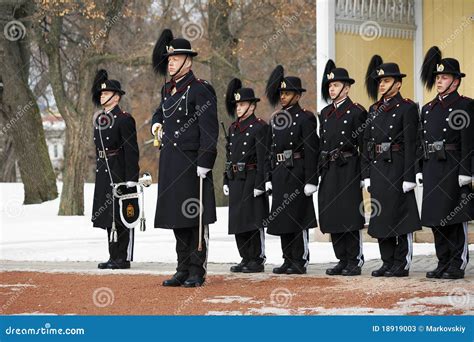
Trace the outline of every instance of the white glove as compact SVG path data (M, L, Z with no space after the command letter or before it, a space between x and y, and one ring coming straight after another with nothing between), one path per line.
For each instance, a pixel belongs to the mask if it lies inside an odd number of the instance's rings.
M402 185L403 192L406 193L413 190L416 186L416 183L410 182L408 182L404 181Z
M316 185L310 184L306 184L304 187L304 192L306 196L310 196L318 190L318 187Z
M419 187L423 187L423 174L420 172L415 175L416 183Z
M253 194L254 192L254 197L257 197L265 193L264 192L263 190L255 189L254 188Z
M360 187L361 189L364 188L364 180L361 180L360 183Z
M461 187L470 184L472 181L472 177L463 175L459 175L458 178L459 186Z
M202 178L206 178L206 175L211 169L198 166L197 167L197 176Z
M269 181L268 180L265 184L265 191L267 191L267 192L272 190L272 183Z
M228 185L224 184L223 187L223 192L225 196L228 196L229 194L229 189Z
M136 182L128 181L126 183L126 187L129 188L131 188L137 186Z
M364 178L363 184L364 182L364 187L367 192L370 192L369 189L371 185L371 183L370 178L366 178L365 180Z
M162 124L158 123L156 123L152 125L152 133L153 135L157 134L160 141L162 140L162 135L163 131L162 128Z

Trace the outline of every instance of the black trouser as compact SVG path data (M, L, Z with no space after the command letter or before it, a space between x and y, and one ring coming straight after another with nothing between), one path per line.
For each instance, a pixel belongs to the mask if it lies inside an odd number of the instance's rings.
M189 274L189 277L196 276L205 277L207 270L208 240L209 242L209 230L208 225L204 225L202 231L203 236L202 239L202 251L198 251L199 231L199 227L181 228L173 229L176 240L176 248L178 264L176 270L179 272L185 272Z
M400 235L395 237L383 238L379 238L378 240L381 257L382 260L385 265L395 268L395 271L400 270L409 270L411 265L413 249L413 232L408 234Z
M464 270L466 267L469 260L468 240L467 231L467 222L450 225L433 227L433 231L436 253L439 264L438 266Z
M123 225L121 221L116 221L117 239L117 243L110 240L112 228L107 228L108 242L109 251L110 259L112 260L129 261L133 261L134 239L134 229L129 229Z
M352 231L340 233L331 233L331 239L336 258L340 260L340 262L347 266L354 267L356 266L361 267L364 263L364 259L362 245L362 233L361 229L356 231Z
M283 255L283 259L288 262L289 262L295 266L302 267L306 267L309 262L309 230L305 230L295 233L283 234L280 236Z
M263 227L258 230L250 231L242 233L235 234L235 238L239 252L241 257L244 262L254 261L258 263L264 263L266 259L265 254L265 233Z

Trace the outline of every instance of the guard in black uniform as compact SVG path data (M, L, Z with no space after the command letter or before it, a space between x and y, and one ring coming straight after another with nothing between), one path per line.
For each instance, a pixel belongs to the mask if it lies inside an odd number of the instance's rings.
M269 132L271 167L265 189L273 193L271 212L267 220L268 227L267 233L280 236L284 262L281 266L273 269L275 274L304 274L309 261L309 229L317 226L316 218L312 195L316 192L318 183L317 168L319 149L319 139L316 132L317 122L314 114L300 107L298 101L305 90L302 86L300 78L292 76L284 76L284 69L279 64L272 73L267 83L266 94L271 105L275 106L279 103L283 107L272 115Z
M165 29L159 39L153 51L153 63L155 70L162 75L170 74L171 78L161 89L161 102L152 117L152 133L161 140L161 150L159 162L159 186L155 220L155 228L173 229L176 239L176 248L178 260L177 272L171 279L164 281L163 286L178 286L193 287L200 286L205 282L207 262L209 232L208 224L216 222L216 210L212 172L217 153L216 147L218 136L217 103L214 88L206 81L197 79L191 70L193 57L197 55L188 40L181 38L174 39L171 30ZM202 236L199 235L199 227L200 211L202 215ZM200 177L203 183L202 194L202 203L200 203ZM202 241L202 250L198 249L198 241Z
M422 70L422 80L428 90L432 89L436 84L437 96L423 107L421 114L420 146L422 151L417 176L417 181L423 188L423 196L421 222L425 226L431 227L433 231L438 262L437 268L425 274L429 278L460 279L464 277L464 271L467 265L469 257L468 244L468 221L474 220L474 194L470 191L470 187L472 178L471 161L474 139L474 100L460 95L457 90L465 74L460 71L459 61L452 58L442 58L441 52L438 47L431 47L425 57Z
M138 199L129 199L122 202L123 211L121 216L119 201L112 195L113 184L125 182L137 182L139 174L139 151L138 147L135 120L129 113L122 111L119 104L121 98L125 93L117 80L109 80L106 70L99 70L95 78L91 91L94 104L104 109L94 114L94 141L96 148L96 177L94 193L92 222L94 227L98 227L107 230L109 245L109 260L97 266L101 269L128 269L133 258L134 238L134 229L126 227L126 223L122 222L121 217L133 220L137 219L139 214ZM136 191L135 184L129 184L119 188L121 195Z
M401 277L408 276L412 259L413 247L413 232L421 229L420 220L415 195L413 190L416 186L415 179L415 171L417 132L419 119L417 105L409 99L404 99L399 92L404 74L400 73L398 65L394 63L383 63L382 58L376 54L370 62L366 77L366 85L369 96L376 100L379 92L382 97L370 107L364 137L364 152L370 163L368 168L363 168L364 178L364 185L371 196L371 215L368 231L371 236L378 239L381 256L383 263L381 268L372 272L372 276Z
M326 64L322 82L322 96L327 101L333 101L321 111L320 118L319 136L322 141L320 157L320 184L318 193L319 225L322 232L331 234L331 239L336 256L340 262L334 267L326 270L326 274L352 276L361 274L361 268L364 262L362 243L362 231L365 221L363 208L361 168L360 154L363 150L363 136L367 112L361 105L353 102L348 96L351 85L355 82L344 68L337 68L331 59Z
M225 195L229 197L229 234L235 234L236 243L242 260L239 264L231 267L231 272L255 273L264 271L265 253L265 234L263 226L264 219L268 218L268 198L265 192L265 175L269 168L267 155L269 150L266 143L268 126L264 121L255 116L256 106L260 99L256 98L252 88L243 88L240 79L233 79L228 86L226 94L226 106L228 114L233 118L237 113L237 120L229 127L227 137L227 158L223 189Z

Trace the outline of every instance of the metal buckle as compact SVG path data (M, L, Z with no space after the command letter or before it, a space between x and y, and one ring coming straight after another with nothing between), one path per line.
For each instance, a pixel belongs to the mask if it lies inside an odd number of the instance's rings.
M279 162L284 162L285 160L284 154L282 153L280 153L276 155L278 163Z
M432 144L428 144L427 147L428 153L434 153L435 151L434 145Z
M378 144L376 146L375 144L375 149L376 153L377 153L381 154L382 152L382 145Z
M236 164L233 164L232 167L233 172L236 172L234 173L238 172L238 169Z
M99 158L105 158L106 156L106 155L105 151L100 150L98 151L99 153Z

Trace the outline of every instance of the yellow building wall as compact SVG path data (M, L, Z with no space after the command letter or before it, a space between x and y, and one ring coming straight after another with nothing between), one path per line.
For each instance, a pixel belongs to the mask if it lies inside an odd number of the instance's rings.
M413 40L386 38L388 37L380 37L370 41L363 40L360 35L356 35L336 32L336 55L335 60L336 66L346 68L349 72L350 76L355 79L356 83L352 87L350 94L352 100L360 103L367 109L373 102L368 97L365 90L365 76L368 64L371 58L374 54L379 54L385 62L394 62L398 64L402 73L408 74L403 80L401 92L402 96L413 99L414 94L413 79L413 72L414 64L413 59L414 53L413 44Z
M458 59L461 65L461 69L466 75L462 82L459 92L470 97L474 97L474 22L468 18L474 14L474 0L423 0L423 48L424 54L431 46L436 45L441 49L443 57L452 57ZM429 92L425 90L424 97L425 103L435 96L435 91Z

